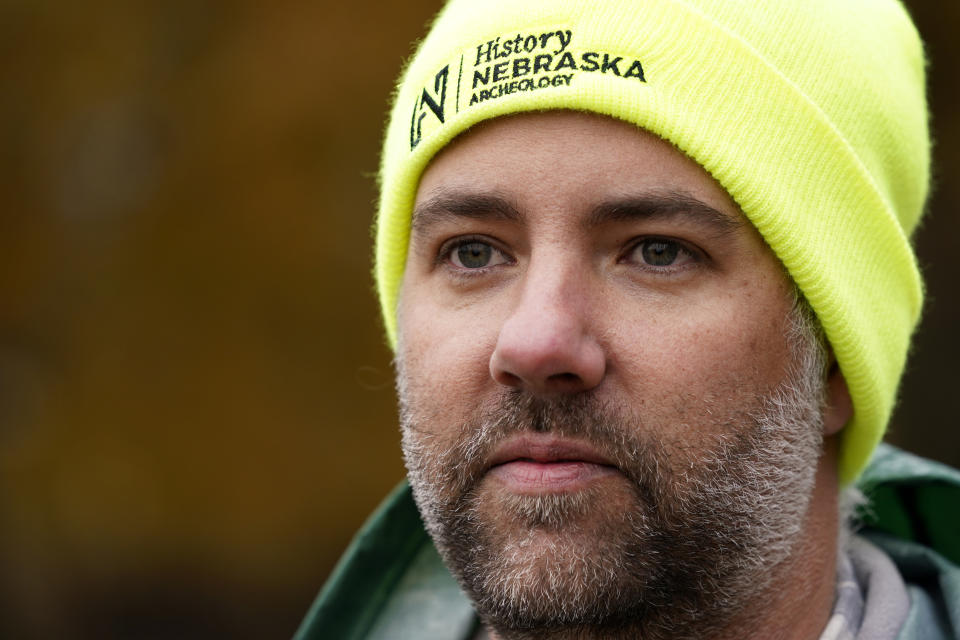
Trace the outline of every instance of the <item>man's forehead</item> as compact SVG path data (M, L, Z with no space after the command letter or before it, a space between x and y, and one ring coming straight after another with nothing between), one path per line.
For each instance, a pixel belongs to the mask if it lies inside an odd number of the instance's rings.
M697 223L720 235L748 225L737 204L703 168L666 141L629 123L593 113L560 110L518 114L486 121L457 137L429 163L419 185L411 221L413 233L420 233L441 222L470 219L500 220L526 224L529 207L576 207L581 228L587 230L616 222L650 220Z

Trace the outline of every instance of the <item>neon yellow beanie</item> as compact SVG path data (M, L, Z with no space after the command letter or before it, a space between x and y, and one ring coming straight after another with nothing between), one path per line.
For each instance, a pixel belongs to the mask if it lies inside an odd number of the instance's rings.
M410 217L420 175L432 157L452 139L479 121L522 111L564 109L592 111L627 121L669 140L707 170L726 189L781 260L820 318L851 392L855 415L843 431L840 472L843 483L858 476L887 426L912 333L922 308L922 284L909 239L925 204L930 168L922 43L903 6L893 0L453 0L443 9L401 79L386 134L381 167L381 200L376 226L376 280L389 341L396 344L396 301L406 258Z

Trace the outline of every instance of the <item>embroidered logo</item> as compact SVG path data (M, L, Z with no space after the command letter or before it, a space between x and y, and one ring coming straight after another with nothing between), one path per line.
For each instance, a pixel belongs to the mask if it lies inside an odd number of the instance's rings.
M646 83L646 77L641 61L635 58L602 51L576 49L573 45L574 35L570 29L558 29L532 33L517 33L507 36L500 36L471 47L436 73L430 86L424 87L414 101L410 129L410 150L414 149L429 131L445 123L448 113L445 109L451 65L458 67L453 105L455 112L514 93L560 87L571 86L581 72L609 75Z
M425 109L429 109L441 123L445 123L444 112L444 107L446 99L449 70L449 65L446 65L436 74L433 87L434 93L432 97L425 87L415 102L411 121L410 136L410 143L411 149L415 148L422 138L422 123L427 114Z

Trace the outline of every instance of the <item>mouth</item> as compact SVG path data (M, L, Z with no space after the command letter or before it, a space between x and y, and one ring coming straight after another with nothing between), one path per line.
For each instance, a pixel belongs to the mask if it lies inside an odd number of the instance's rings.
M510 492L528 495L571 492L583 489L593 483L621 473L612 461L604 456L588 443L547 434L528 433L508 439L494 450L487 473L487 478L501 485Z

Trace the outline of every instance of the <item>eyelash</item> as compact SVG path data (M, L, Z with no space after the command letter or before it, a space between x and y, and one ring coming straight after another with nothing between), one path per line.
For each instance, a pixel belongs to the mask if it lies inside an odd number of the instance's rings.
M453 264L452 257L453 252L464 246L475 243L488 245L493 251L503 257L508 265L516 261L492 239L481 235L471 235L469 236L460 236L449 240L443 243L437 253L436 263L440 266L448 268L464 278L485 273L501 264L472 268L463 267Z
M638 267L651 272L662 274L670 274L693 267L704 260L702 252L677 239L661 236L647 236L636 238L631 241L617 262L630 262ZM506 264L512 264L515 260L490 238L482 235L471 235L453 238L443 243L437 253L436 263L453 271L461 277L469 277L486 273L490 270L502 265L503 263L473 268L459 266L453 263L453 252L464 246L476 243L489 246L491 250L504 258ZM653 265L642 260L630 260L631 255L642 248L646 243L659 243L676 246L678 256L685 256L688 262L678 265Z
M684 242L673 238L660 236L646 236L634 239L623 253L620 259L621 262L630 262L645 270L661 274L678 272L692 267L703 261L704 255ZM630 257L648 243L661 243L676 247L677 257L684 256L689 262L677 265L672 264L659 266L647 263L641 259L631 261Z

